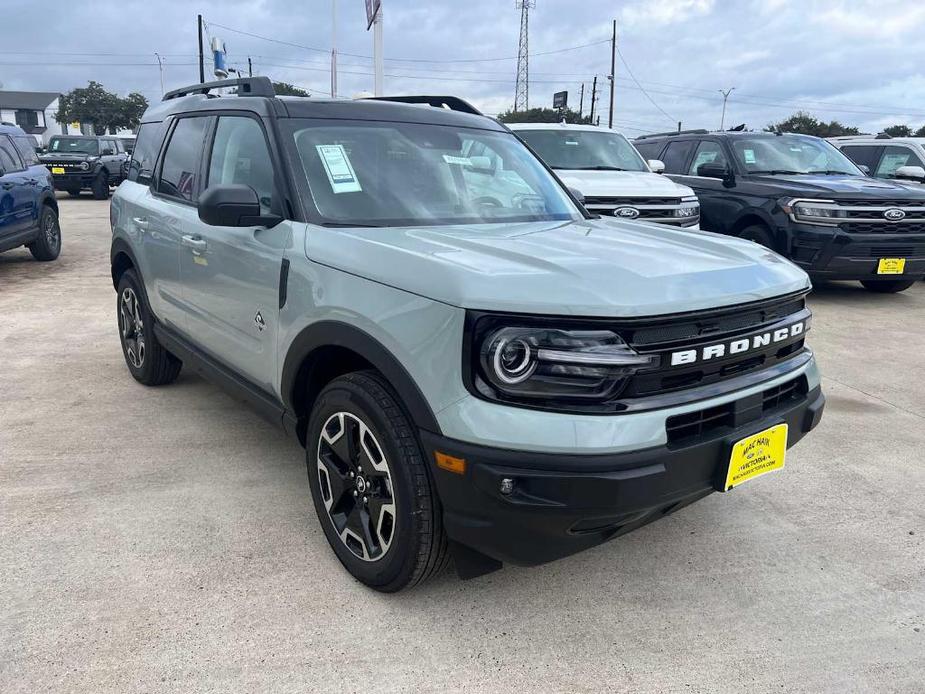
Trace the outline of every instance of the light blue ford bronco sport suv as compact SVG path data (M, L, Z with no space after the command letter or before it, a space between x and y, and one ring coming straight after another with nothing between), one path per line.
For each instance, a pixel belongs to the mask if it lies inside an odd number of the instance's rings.
M249 401L304 445L313 504L332 549L352 576L380 591L396 591L417 584L453 560L460 577L471 578L509 563L535 566L602 543L703 498L784 466L785 451L819 423L825 403L813 354L803 341L810 326L807 274L772 252L751 242L648 223L595 218L545 165L505 127L453 96L338 100L276 97L266 77L197 85L169 93L144 115L128 177L113 197L111 264L120 337L128 369L137 381L152 386L173 382L185 365ZM493 176L521 182L517 196L490 196ZM237 94L217 96L216 89L230 87Z

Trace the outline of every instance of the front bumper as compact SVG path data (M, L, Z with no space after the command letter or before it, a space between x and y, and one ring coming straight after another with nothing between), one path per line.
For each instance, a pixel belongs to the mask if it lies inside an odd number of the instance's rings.
M61 190L65 191L80 188L87 188L91 187L95 174L91 171L81 172L61 174L52 174L53 185L56 190Z
M798 224L794 224L791 230L791 241L790 256L791 260L814 278L840 280L895 279L916 279L925 277L925 234L899 233L881 233L871 234L849 233L837 228ZM904 275L877 275L878 262L882 258L906 258Z
M422 431L421 438L431 463L444 512L445 529L451 541L492 560L527 566L548 562L591 547L628 532L683 507L715 491L725 471L733 444L742 438L784 421L789 425L788 448L819 424L826 401L818 384L798 398L755 417L753 406L736 401L734 424L691 442L668 444L625 453L585 455L513 451L465 443ZM436 451L466 460L466 472L460 475L435 466ZM503 478L513 480L513 491L507 495L501 492Z

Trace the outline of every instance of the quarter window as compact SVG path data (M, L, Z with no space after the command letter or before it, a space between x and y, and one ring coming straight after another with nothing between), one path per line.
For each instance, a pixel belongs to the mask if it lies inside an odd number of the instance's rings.
M895 172L902 166L923 166L921 161L910 148L898 146L886 146L875 175L882 178L891 178L895 176Z
M180 118L173 132L166 150L158 187L160 193L191 202L196 200L200 160L200 155L209 119L202 117Z
M268 212L272 206L272 200L274 189L274 176L272 162L262 128L256 120L248 117L229 117L219 117L212 150L207 185L232 184L248 185L257 192L263 212Z

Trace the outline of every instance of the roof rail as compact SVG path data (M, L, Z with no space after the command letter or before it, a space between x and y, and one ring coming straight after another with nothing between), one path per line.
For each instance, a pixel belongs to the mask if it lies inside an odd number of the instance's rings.
M363 97L370 100L379 100L413 104L427 105L437 108L442 108L477 115L484 115L477 109L466 101L458 97L452 96L436 96L415 95L411 96L366 97Z
M169 91L165 93L162 99L164 101L193 94L208 94L212 89L238 87L237 96L251 96L272 97L276 96L271 80L265 76L256 76L201 83Z
M656 133L647 134L639 136L635 139L639 140L641 139L688 134L696 134L700 135L705 134L709 134L709 131L705 129L692 129L690 130L680 130Z

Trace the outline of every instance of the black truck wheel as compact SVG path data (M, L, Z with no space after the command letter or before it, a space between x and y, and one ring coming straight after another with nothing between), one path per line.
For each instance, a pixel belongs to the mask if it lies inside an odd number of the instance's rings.
M61 236L59 220L54 210L48 205L43 205L39 220L39 228L38 235L28 248L35 259L41 261L53 261L59 256L61 248Z
M377 372L363 371L337 377L319 395L309 421L306 451L309 480L315 508L327 540L344 567L358 580L379 591L394 592L413 586L445 568L449 557L439 502L412 425L388 383Z
M105 171L100 171L94 179L91 185L91 189L94 199L99 200L104 200L109 198L109 184L108 177Z

